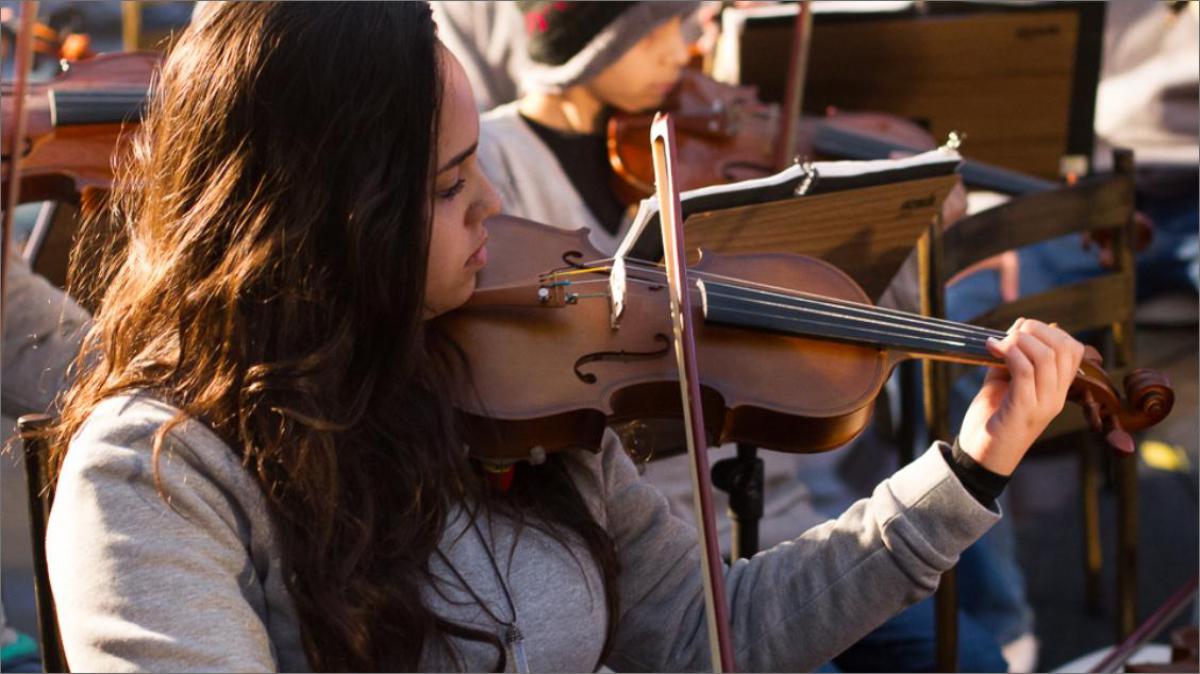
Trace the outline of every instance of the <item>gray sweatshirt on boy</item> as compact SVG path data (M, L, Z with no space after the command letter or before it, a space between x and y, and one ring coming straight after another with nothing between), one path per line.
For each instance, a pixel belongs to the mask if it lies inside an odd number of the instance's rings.
M589 228L589 240L596 249L605 254L615 253L629 225L628 217L617 232L609 233L595 218L561 166L558 159L520 115L517 101L499 107L481 115L477 158L480 167L500 196L503 213L529 219L566 230Z
M171 432L160 465L161 485L173 509L156 493L150 457L154 430L177 414L177 409L143 395L110 398L97 408L72 442L59 483L47 537L50 571L67 659L74 670L249 671L307 669L294 605L283 584L277 535L257 483L225 444L203 425L189 420ZM1000 518L964 490L935 446L837 518L725 571L738 666L745 671L800 671L820 665L906 606L928 595L961 552ZM614 649L606 664L616 670L706 670L709 665L698 547L692 524L672 516L664 498L642 478L611 432L599 453L575 452L570 457L572 475L599 523L613 535L622 570L618 582L620 612ZM468 527L464 516L455 516L445 532L441 550L497 618L512 618L496 570L504 574L533 671L591 671L597 664L608 620L600 578L584 548L569 552L530 526L518 534L502 519ZM468 598L470 594L445 567L433 562L433 572L448 582L440 593L429 588L423 598L443 617L503 635L503 626ZM467 671L490 670L498 660L493 647L456 639L451 642ZM450 652L430 646L421 667L435 672L458 668ZM499 568L494 570L482 545L490 543Z

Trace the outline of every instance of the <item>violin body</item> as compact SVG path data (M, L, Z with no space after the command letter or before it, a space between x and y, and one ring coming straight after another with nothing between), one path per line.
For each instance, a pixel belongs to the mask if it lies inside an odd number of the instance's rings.
M586 230L566 231L502 215L488 220L492 265L480 273L478 288L469 304L436 320L463 351L469 372L460 376L459 405L466 418L471 451L488 460L528 459L533 447L547 453L575 448L598 449L605 427L629 421L680 419L682 414L666 281L648 271L640 283L633 269L625 286L624 309L614 329L608 268L588 265L605 257L589 245ZM896 363L917 355L914 351L717 324L705 319L705 295L693 287L694 324L708 443L742 442L785 452L822 452L846 444L867 426L875 399ZM869 306L868 296L843 272L820 260L791 254L764 253L732 256L703 255L688 273L710 279L735 279L739 282ZM1078 379L1080 398L1086 397L1098 424L1131 431L1154 424L1168 413L1174 396L1162 376L1138 371L1135 391L1127 384L1126 397L1136 405L1131 408L1098 368L1088 364ZM572 278L565 302L539 304L538 293L548 287L546 279ZM951 355L943 359L985 363Z
M20 196L22 202L49 200L77 202L84 187L110 188L112 183L114 158L124 147L123 135L131 124L136 124L161 55L153 52L124 52L104 55L69 64L67 70L51 81L31 84L26 100L27 119L26 132L18 145L22 151ZM8 154L12 129L13 102L10 83L3 84L3 179L7 180L11 164Z
M655 285L630 284L627 309L617 330L610 328L610 302L596 297L560 309L522 306L468 306L443 317L440 322L466 354L477 400L463 397L473 448L494 457L526 458L531 447L540 446L548 452L581 447L598 449L605 426L631 420L682 418L666 282ZM711 326L696 316L697 345L702 373L702 394L710 439L720 442L740 441L789 452L818 452L846 444L865 428L874 400L893 365L885 353L865 347ZM480 275L480 288L511 284L531 270L563 267L564 255L580 262L604 257L588 244L586 230L564 231L511 217L489 219L489 244L493 261L521 261L517 267L486 268ZM690 270L720 274L753 270L753 281L785 285L858 302L869 299L846 274L817 259L783 254L756 254L725 258L707 256ZM501 437L489 438L488 427L494 424Z

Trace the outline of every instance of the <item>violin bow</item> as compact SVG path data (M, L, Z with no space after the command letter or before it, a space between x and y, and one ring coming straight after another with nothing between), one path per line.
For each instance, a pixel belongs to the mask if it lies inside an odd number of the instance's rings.
M32 58L33 32L38 4L37 0L24 0L21 4L20 22L14 52L13 124L7 150L9 161L9 171L4 189L5 196L0 247L0 308L0 322L4 316L7 268L11 234L16 207L19 203L20 172L22 141L26 126L26 115L25 98Z
M674 178L677 157L673 118L660 112L656 115L650 131L657 194L660 207L664 256L668 281L676 358L679 371L683 416L700 543L708 635L714 672L734 672L735 668L725 587L724 568L719 549L712 499L712 490L707 452L707 439L700 394L697 358L692 323L692 312L687 271L680 197Z
M802 111L802 104L808 61L812 23L810 0L800 0L793 29L793 35L788 65L786 87L783 103L779 142L776 147L775 165L777 170L781 171L791 165L794 157Z

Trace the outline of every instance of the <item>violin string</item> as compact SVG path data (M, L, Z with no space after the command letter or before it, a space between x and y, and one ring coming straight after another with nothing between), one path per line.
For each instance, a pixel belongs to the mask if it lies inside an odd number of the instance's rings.
M840 336L853 341L867 341L871 337L875 338L881 343L896 346L912 346L923 347L928 350L943 352L952 351L960 353L966 352L975 355L984 355L979 350L985 348L977 342L973 343L968 339L947 336L933 337L896 334L888 329L876 329L869 326L847 326L843 323L824 321L817 318L798 315L794 312L782 313L758 310L752 311L735 308L726 308L727 311L752 315L759 318L764 317L781 319L810 327L840 329L850 328L852 332L843 332ZM897 339L909 339L914 343L908 345L898 345L891 342ZM812 312L818 314L823 312Z
M945 332L925 326L901 325L879 320L869 315L852 315L839 312L840 307L827 305L802 298L798 299L803 305L793 305L782 302L745 297L719 292L720 285L707 287L705 291L709 296L733 299L744 303L767 308L754 312L743 310L739 311L765 317L805 321L812 325L834 328L847 328L874 335L923 342L931 348L942 349L948 346L986 351L984 336L954 332ZM634 277L633 282L645 285L662 285ZM810 318L813 316L840 321L836 323ZM593 293L579 297L603 297L603 294ZM604 281L584 281L577 285L600 283Z
M756 298L749 298L718 291L719 286L709 286L704 290L710 297L729 299L754 307L753 311L746 309L736 310L766 318L777 318L822 326L842 328L864 332L871 335L918 341L934 348L941 347L969 348L986 351L984 339L979 336L909 325L900 325L865 315L844 314L838 307L831 307L805 300L798 300L796 304Z
M948 330L944 326L911 319L901 321L866 310L846 307L801 297L781 297L770 294L758 293L759 296L749 298L725 291L727 286L713 284L706 286L705 291L711 295L746 302L752 302L760 306L803 311L816 311L822 314L860 323L886 326L891 329L922 334L931 334L960 339L972 339L981 342L989 337L973 331Z
M875 314L887 315L901 321L915 321L925 324L940 324L948 329L1001 338L1008 333L1000 331L938 318L922 316L899 310L834 298L823 297L812 293L756 282L743 280L723 275L699 271L697 275L703 280L716 280L736 288L756 289L766 293L788 298L795 297L802 297L818 302L830 305L835 305L858 311L865 311Z
M832 298L823 297L806 292L763 283L739 279L709 272L690 272L690 277L706 280L716 280L725 282L729 285L742 288L755 288L785 297L797 297L801 296L823 303L845 307L878 315L887 315L900 321L917 322L924 324L938 324L955 331L1002 339L1006 332L938 318L922 316L899 310ZM648 273L665 276L661 266L634 260L627 261L627 265L642 269ZM613 258L608 258L591 262L591 264L602 265Z
M813 337L840 337L853 342L888 345L900 348L916 348L932 352L953 352L975 356L989 356L982 338L976 336L934 331L922 331L881 321L872 321L810 306L806 307L796 307L775 302L767 302L760 299L748 299L717 292L710 288L705 291L712 298L731 298L756 307L752 310L739 307L724 306L722 310L751 315L757 318L771 318L806 327Z
M981 340L969 336L941 333L930 334L921 332L913 333L897 332L891 324L852 317L848 325L844 315L807 307L795 307L779 304L771 304L764 309L756 307L754 311L736 308L726 309L736 312L750 314L760 317L775 318L821 327L838 328L848 328L856 332L879 337L914 340L920 344L933 348L944 348L986 350ZM760 300L748 300L754 304L765 304ZM834 323L822 319L822 317L834 319Z
M769 294L775 299L749 299L714 291L721 286L713 284L706 289L707 293L717 296L756 302L765 305L787 306L785 302L799 302L811 307L819 307L827 312L847 310L851 313L839 314L843 318L889 325L901 329L908 329L963 338L969 337L983 340L994 335L992 331L973 330L963 324L930 322L925 320L920 316L898 312L901 320L888 323L880 320L882 318L896 318L883 312L877 312L873 306L850 303L832 303L810 297L801 297L790 295ZM632 277L634 281L647 285L662 285L653 281ZM607 283L604 279L591 281L574 282L573 285ZM946 326L954 329L945 330Z
M849 312L846 318L879 322L882 317L892 319L892 325L899 328L909 328L931 332L941 331L949 335L977 338L984 341L989 337L1002 338L1006 333L955 322L929 318L896 310L881 308L870 305L831 299L800 292L788 293L760 293L773 299L758 301L769 303L793 302L800 301L831 311L840 310ZM606 278L587 281L573 281L572 285L607 283ZM740 284L725 284L730 287L750 292L761 292ZM632 276L631 279L647 285L661 285L661 283ZM709 275L713 278L723 278L718 275ZM711 288L707 292L714 292Z

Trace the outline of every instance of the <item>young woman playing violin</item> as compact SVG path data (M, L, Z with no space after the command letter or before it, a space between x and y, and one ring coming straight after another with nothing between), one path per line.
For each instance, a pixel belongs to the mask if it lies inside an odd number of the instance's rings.
M636 113L655 109L678 80L688 59L688 35L693 29L698 3L674 2L597 3L520 2L526 16L525 55L532 68L523 82L525 96L483 115L478 162L499 191L505 213L565 227L589 226L591 243L602 251L613 252L621 238L628 219L625 206L614 187L615 177L606 143L606 119L614 112ZM838 657L834 665L852 671L926 671L936 666L933 603L931 599L905 612ZM829 477L814 466L824 463L809 455L764 454L766 509L760 524L765 545L788 539L826 516L814 507L810 491L796 475ZM999 640L1013 638L989 629L964 610L959 612L963 671L992 671L1006 667ZM688 457L674 456L648 464L643 475L668 497L676 514L690 518L693 504ZM881 299L879 304L914 312L918 296L915 255ZM975 545L966 555L966 570L999 566L990 548ZM942 219L949 224L965 213L965 194L959 186L945 202ZM820 487L823 494L837 493L840 503L849 503L858 496L843 484L825 479ZM998 577L989 571L981 581ZM731 445L717 452L733 453Z
M602 663L619 670L692 670L709 664L697 546L690 525L671 516L663 497L643 481L611 432L600 454L564 451L519 471L510 490L491 490L463 443L446 372L455 352L429 320L466 302L487 259L485 218L499 210L495 193L477 165L478 117L462 69L441 46L424 3L236 3L222 6L183 35L169 56L115 201L129 241L106 274L107 288L79 361L83 370L65 398L55 440L59 480L46 543L66 658L79 670L592 670ZM939 444L835 520L726 571L738 661L747 671L812 668L935 586L939 574L1000 516L963 485L952 448ZM1056 328L1025 320L989 348L1012 373L989 378L958 435L959 455L1006 476L1062 405L1083 350Z

